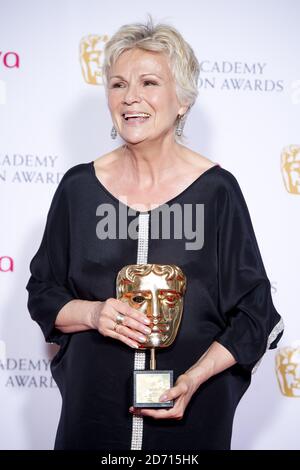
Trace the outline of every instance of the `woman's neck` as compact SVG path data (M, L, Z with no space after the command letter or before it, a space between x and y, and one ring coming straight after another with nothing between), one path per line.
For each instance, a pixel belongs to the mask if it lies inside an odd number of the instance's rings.
M154 142L135 144L125 144L121 149L120 161L122 168L122 175L126 176L132 183L145 188L155 186L164 179L164 176L169 176L172 172L177 161L181 159L183 147L174 141L167 142L153 143Z

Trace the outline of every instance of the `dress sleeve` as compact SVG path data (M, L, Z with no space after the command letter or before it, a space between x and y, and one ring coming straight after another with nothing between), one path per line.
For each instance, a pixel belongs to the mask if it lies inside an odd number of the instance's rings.
M229 176L226 186L222 191L219 201L218 250L219 296L219 307L227 322L227 326L216 340L229 350L239 364L248 370L252 370L255 365L269 348L275 348L283 332L283 321L273 305L271 294L270 283L266 274L251 221L247 206L238 183L232 174L227 172Z
M31 316L40 326L47 342L54 342L61 344L64 333L55 328L54 324L59 311L66 303L75 298L67 287L67 278L69 259L69 244L70 236L68 202L63 179L57 189L53 198L47 217L46 225L40 247L30 263L30 268L31 276L26 287L29 295L28 300L28 308Z

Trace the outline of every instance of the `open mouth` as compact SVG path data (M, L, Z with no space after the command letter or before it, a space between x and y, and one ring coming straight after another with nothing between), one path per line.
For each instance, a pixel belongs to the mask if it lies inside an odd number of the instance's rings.
M148 118L149 120L150 114L148 113L123 113L122 116L127 122L145 122Z

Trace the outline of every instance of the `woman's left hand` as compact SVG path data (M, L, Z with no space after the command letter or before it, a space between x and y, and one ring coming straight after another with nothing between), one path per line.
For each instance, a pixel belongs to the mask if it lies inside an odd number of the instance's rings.
M174 406L172 408L164 409L137 408L132 407L128 410L133 414L137 415L153 417L155 419L171 419L180 420L183 418L185 410L191 398L197 389L199 385L195 384L195 379L186 373L179 376L174 386L163 394L160 398L162 402L164 401L175 400Z

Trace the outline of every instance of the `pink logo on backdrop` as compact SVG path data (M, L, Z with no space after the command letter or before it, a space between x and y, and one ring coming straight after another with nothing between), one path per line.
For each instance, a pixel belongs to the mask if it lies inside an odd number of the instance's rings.
M7 256L0 256L0 273L3 272L3 273L8 272L13 272L14 270L14 261L11 257Z
M19 55L15 52L11 51L6 52L2 51L0 51L0 65L4 66L6 68L19 68L20 66L20 59Z

